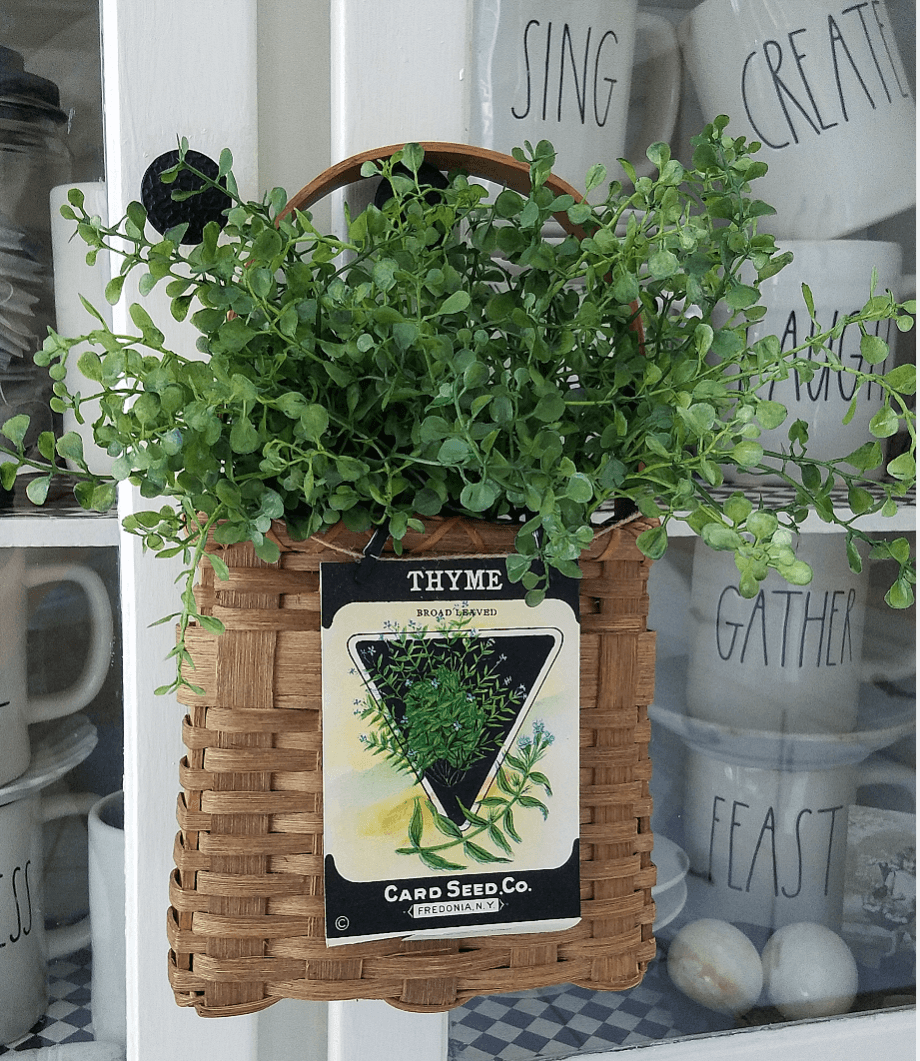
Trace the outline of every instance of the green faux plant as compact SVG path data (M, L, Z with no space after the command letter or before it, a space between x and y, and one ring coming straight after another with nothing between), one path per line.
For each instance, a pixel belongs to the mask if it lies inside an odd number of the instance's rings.
M25 455L25 417L3 424L8 460L0 469L6 488L23 465L37 471L28 495L40 504L64 457L76 468L76 498L86 509L109 509L121 480L163 504L127 517L124 525L158 555L184 557L180 628L193 619L219 631L219 621L198 614L191 586L209 531L222 543L251 541L262 560L278 559L270 521L283 519L295 539L324 531L341 519L353 531L384 527L397 543L427 518L453 513L520 524L507 574L523 582L533 603L541 598L548 565L577 578L577 557L592 539L598 517L615 502L661 521L637 540L653 559L664 553L670 523L683 520L713 548L734 551L743 595L752 596L771 567L796 584L811 578L793 552L794 535L809 511L844 529L851 565L859 565L860 518L873 511L888 515L915 483L914 366L877 371L889 349L869 325L888 318L907 331L915 305L872 290L863 308L782 353L776 336L747 343L746 327L763 316L758 284L789 263L757 223L773 209L750 195L750 183L765 171L753 144L730 136L721 117L694 139L692 166L686 169L662 143L648 149L658 175L609 184L601 204L587 205L545 187L555 155L546 141L513 154L530 165L530 195L505 190L492 200L461 172L435 193L418 178L424 152L414 144L364 171L390 181L393 198L347 219L342 238L318 232L308 212L283 213L288 196L277 188L259 202L242 201L225 150L217 177L229 196L224 228L209 222L196 246L181 245L182 225L159 236L137 202L115 226L88 214L76 189L63 209L95 256L102 250L122 259L106 295L115 304L129 275L137 271L142 295L164 284L174 319L188 322L188 347L173 350L141 303L129 306L136 334L115 334L101 319L89 335L67 338L51 333L36 357L56 379L54 409L82 415L83 402L98 397L102 410L92 426L95 441L113 460L111 476L90 473L77 434L39 439L40 459ZM824 366L852 377L856 396L872 383L885 400L871 427L875 440L830 462L809 458L805 423L789 422L786 452L765 452L758 436L787 419L787 409L763 397L763 386L797 372L805 380ZM725 466L764 472L776 460L789 489L786 502L761 501L755 491L716 494ZM898 562L888 602L900 608L913 601L914 563L905 539L874 545L874 553ZM899 432L908 440L876 490L864 475L883 463L882 441ZM831 343L849 326L861 329L862 363L840 362ZM562 209L587 237L547 241L543 224ZM63 382L71 349L86 344L78 363L87 385L72 393ZM607 176L599 165L586 176L588 190L603 189ZM831 488L844 487L850 510L834 510ZM190 169L183 141L178 164L162 180ZM219 576L225 573L219 555L208 554ZM205 190L218 185L197 172ZM180 637L176 656L189 660Z

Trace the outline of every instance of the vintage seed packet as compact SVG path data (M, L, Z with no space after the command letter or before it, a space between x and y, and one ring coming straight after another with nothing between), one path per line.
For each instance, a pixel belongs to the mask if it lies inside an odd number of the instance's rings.
M331 563L321 565L325 899L327 944L332 945L396 936L420 938L554 930L574 925L580 918L578 782L579 629L577 582L554 576L546 599L536 607L526 605L522 586L508 582L503 557L493 559L381 560L364 565Z

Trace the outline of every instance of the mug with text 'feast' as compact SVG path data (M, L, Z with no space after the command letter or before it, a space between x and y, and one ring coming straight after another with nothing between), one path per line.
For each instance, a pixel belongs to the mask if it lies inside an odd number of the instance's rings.
M874 757L860 762L839 762L844 755L831 746L845 738L828 736L828 768L781 770L774 761L758 765L738 763L688 747L685 760L684 841L693 873L695 914L774 929L797 922L815 922L840 932L843 907L849 810L861 785L881 784L904 790L909 805L915 801L915 778L912 768Z

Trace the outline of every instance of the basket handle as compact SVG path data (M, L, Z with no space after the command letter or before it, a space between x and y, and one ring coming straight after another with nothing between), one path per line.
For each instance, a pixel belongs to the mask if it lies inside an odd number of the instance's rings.
M473 176L505 185L522 194L528 194L531 187L529 166L503 153L477 146L444 142L425 142L421 145L427 162L444 171L463 168ZM377 162L389 157L406 144L396 144L362 152L340 162L324 171L291 198L281 216L285 216L294 210L306 210L328 194L361 179L361 168L366 161ZM585 199L576 189L560 178L551 174L546 181L546 185L556 196L570 194L577 203ZM580 239L585 236L584 229L569 220L565 210L553 215L564 230Z
M441 170L463 168L473 176L505 185L526 196L531 191L530 166L506 154L478 146L445 142L422 142L425 160ZM363 163L370 161L377 162L389 157L406 144L395 144L369 150L352 156L326 169L291 198L279 217L283 217L296 210L306 210L332 192L360 180ZM584 196L565 181L551 173L544 184L556 195L570 194L576 202L584 202ZM552 215L563 229L580 240L586 236L584 229L570 220L565 210ZM633 316L629 326L638 334L640 349L644 351L644 333L638 303L633 302Z

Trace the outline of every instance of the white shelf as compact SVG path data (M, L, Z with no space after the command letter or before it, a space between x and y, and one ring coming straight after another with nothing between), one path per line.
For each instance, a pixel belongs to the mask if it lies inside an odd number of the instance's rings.
M0 517L0 548L25 547L101 547L118 545L120 532L118 520L112 515L83 515L74 516L12 515Z
M891 517L884 517L877 513L864 516L857 523L859 530L884 536L914 532L917 525L916 496L913 490L908 496L898 501L898 511ZM784 504L792 499L791 488L773 485L755 486L744 484L727 483L712 490L713 496L722 501L735 492L745 493L756 505L758 496L762 496L765 504L772 506ZM822 521L816 514L811 513L801 525L802 531L808 533L840 534L843 530L839 526ZM845 489L836 489L831 494L836 510L841 516L849 517L850 511L847 506ZM685 523L674 521L668 525L669 537L690 537L694 533ZM871 492L876 488L871 484L867 487Z

